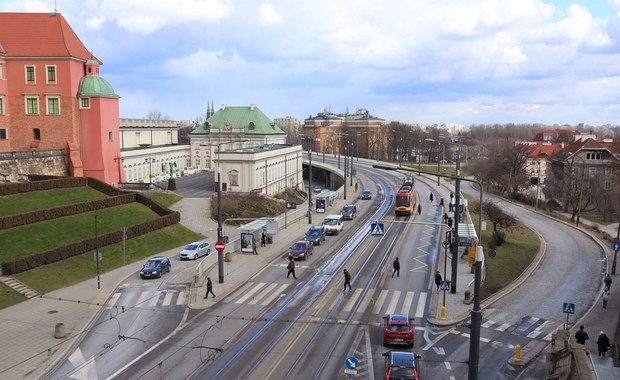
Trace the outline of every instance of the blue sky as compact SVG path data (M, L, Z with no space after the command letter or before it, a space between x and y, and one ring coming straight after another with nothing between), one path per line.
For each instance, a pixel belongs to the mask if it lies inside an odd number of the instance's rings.
M459 123L464 125L497 123L620 124L620 0L381 0L271 0L56 0L56 6L92 53L104 62L100 73L121 97L120 117L141 118L153 110L178 120L195 119L205 113L207 105L257 105L269 118L293 116L301 120L326 108L338 113L363 108L388 121L425 124ZM54 0L0 0L0 12L48 12L54 10Z

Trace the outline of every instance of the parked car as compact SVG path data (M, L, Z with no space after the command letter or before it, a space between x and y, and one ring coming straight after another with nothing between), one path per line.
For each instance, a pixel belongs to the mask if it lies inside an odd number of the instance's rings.
M169 259L164 256L158 256L150 259L146 262L140 272L141 279L152 278L160 278L164 272L170 272L171 268L171 264Z
M351 204L347 204L342 208L341 213L341 214L345 220L353 220L355 217L357 213L357 209L356 205Z
M322 192L322 188L319 186L315 186L313 190L315 193L319 193Z
M413 348L414 342L414 327L413 323L414 319L405 314L389 314L383 317L384 321L384 345L395 344L406 345Z
M371 191L366 190L362 192L361 197L362 200L368 200L372 199L372 195Z
M195 260L201 256L208 256L211 252L211 244L207 242L195 242L187 245L180 253L180 259L191 259Z
M321 226L314 226L309 229L305 236L305 240L312 242L315 245L320 245L322 241L326 241L326 232L325 227Z
M417 361L421 356L411 352L389 351L383 354L385 360L386 380L400 380L404 379L413 380L419 380L418 368Z
M313 243L309 241L305 240L300 240L293 244L289 251L288 255L289 259L302 260L307 260L308 256L312 255L313 249Z

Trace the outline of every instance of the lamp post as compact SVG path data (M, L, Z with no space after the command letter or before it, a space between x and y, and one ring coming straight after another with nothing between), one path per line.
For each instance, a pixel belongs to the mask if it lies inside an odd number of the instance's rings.
M99 214L95 214L95 225L96 245L95 258L96 262L97 282L97 288L101 290L100 283L100 262L99 251L98 230L98 220Z
M308 142L308 146L309 168L309 175L308 208L308 223L312 225L312 190L313 192L312 185L312 146L313 140L312 140Z
M149 165L149 189L152 182L152 163L155 162L155 159L150 157L149 158L145 158L145 163L146 161Z
M438 144L437 159L437 173L438 171L437 180L437 184L439 187L440 183L440 165L441 161L439 153L440 153L440 145L443 145L445 151L445 145L441 144L441 142L437 140L429 138L428 138L424 140L430 142L435 142ZM445 157L445 152L444 154Z
M539 208L538 207L539 198L540 182L540 162L538 161L536 161L537 167L537 185L536 192L535 209Z
M353 143L349 138L350 149L349 147L350 163L350 173L349 171L350 179L350 185L352 188L353 184Z

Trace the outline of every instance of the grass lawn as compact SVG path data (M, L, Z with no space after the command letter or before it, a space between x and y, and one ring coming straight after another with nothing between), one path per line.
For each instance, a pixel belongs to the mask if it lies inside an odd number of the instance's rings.
M98 234L104 233L119 229L124 226L128 226L158 218L156 214L147 207L138 203L132 203L115 207L87 213L65 217L43 222L13 228L0 231L0 241L2 241L2 256L1 261L7 261L18 257L22 257L86 238L95 236L95 215L98 214L97 223Z
M22 302L28 299L11 288L0 282L0 309L12 306L21 302Z
M164 251L180 247L190 242L204 239L202 235L196 233L178 224L129 240L125 244L125 255L123 255L123 243L106 246L100 249L102 256L100 263L100 273L104 273L113 269L136 262L135 267L137 273L141 269L143 260L148 257L156 255ZM83 281L96 276L96 263L93 252L85 254L52 264L36 268L13 276L23 283L42 294Z
M33 192L23 193L0 197L0 216L5 216L18 214L32 211L45 209L106 198L106 195L90 187L76 187L74 188L64 188Z
M173 204L177 202L183 198L175 193L167 192L148 192L142 194L146 196L161 205L168 208Z

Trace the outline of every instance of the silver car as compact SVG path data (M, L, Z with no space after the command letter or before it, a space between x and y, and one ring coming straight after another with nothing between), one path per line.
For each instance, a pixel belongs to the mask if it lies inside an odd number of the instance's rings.
M187 245L180 253L180 260L187 259L191 259L195 260L201 256L208 256L211 252L211 247L210 243L206 242L195 242Z

